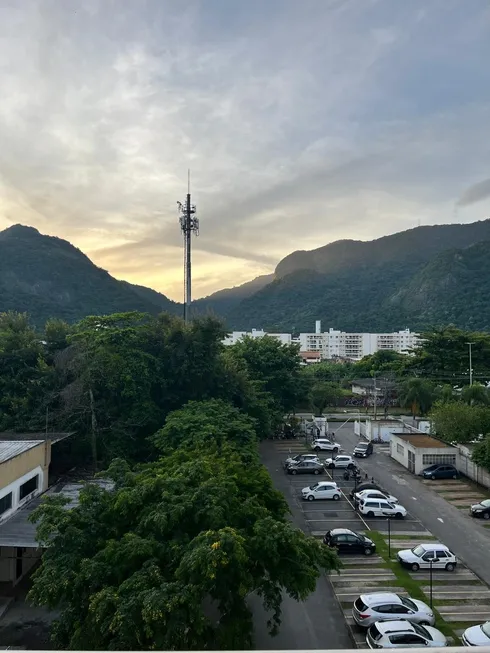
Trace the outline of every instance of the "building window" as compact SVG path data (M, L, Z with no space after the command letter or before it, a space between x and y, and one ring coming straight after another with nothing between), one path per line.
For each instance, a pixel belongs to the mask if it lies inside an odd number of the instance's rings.
M33 492L38 488L38 481L39 475L36 475L23 484L20 488L20 493L19 500L21 501L27 496Z
M426 465L439 464L456 465L456 454L423 454L422 459L423 464Z
M404 446L398 443L397 443L396 447L398 455L404 455L404 450L405 452Z
M12 492L10 492L10 493L1 498L0 499L0 515L4 514L6 512L12 508Z

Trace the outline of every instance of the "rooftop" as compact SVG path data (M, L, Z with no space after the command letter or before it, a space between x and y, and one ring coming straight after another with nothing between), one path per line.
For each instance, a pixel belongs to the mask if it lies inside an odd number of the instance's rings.
M15 442L5 441L0 441L0 463L3 463L29 450L42 444L42 441L38 440L24 440Z
M50 440L53 444L72 436L75 432L57 432L47 433L43 432L25 433L19 433L7 431L8 432L0 432L0 442L7 441L35 441Z
M4 522L0 524L0 546L38 548L39 545L36 539L36 533L37 525L30 522L29 517L40 504L44 497L59 494L63 495L70 499L70 503L65 506L66 509L70 509L79 505L79 495L81 490L85 484L84 482L61 482L49 488L45 493L35 498L19 510L13 513L11 517ZM89 483L96 484L105 489L112 489L113 485L111 481L100 479L90 479Z
M417 448L452 448L452 444L445 443L435 438L425 434L411 433L393 433L394 436L406 441L408 443Z

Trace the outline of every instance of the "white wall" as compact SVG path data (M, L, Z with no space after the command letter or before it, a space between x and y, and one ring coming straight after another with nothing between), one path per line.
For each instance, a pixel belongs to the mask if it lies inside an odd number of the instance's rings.
M458 459L458 470L469 478L487 488L490 488L490 474L488 471L477 465L471 460L471 451L463 445L458 445L458 450L459 454Z
M18 509L27 503L33 498L42 492L44 485L44 473L42 467L38 466L4 488L0 490L0 499L12 492L12 508L1 515L0 516L0 523L7 519ZM19 499L20 491L20 486L22 485L36 475L39 475L38 486L36 490L30 494L24 497L22 501Z
M406 468L408 468L408 450L407 443L400 439L395 436L393 436L390 441L390 454L392 458L401 464ZM403 450L398 451L399 447L403 447Z

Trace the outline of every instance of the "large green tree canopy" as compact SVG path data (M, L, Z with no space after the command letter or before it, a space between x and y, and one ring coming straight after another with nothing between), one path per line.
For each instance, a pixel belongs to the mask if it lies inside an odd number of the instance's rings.
M319 573L339 566L334 552L293 526L287 518L288 507L283 496L273 489L269 475L259 462L254 421L224 401L213 400L204 402L192 402L168 416L165 426L151 439L160 452L159 458L132 471L124 461L113 461L107 474L116 483L112 492L91 486L84 490L79 505L70 511L63 508L59 499L49 500L37 510L34 519L40 519L39 536L48 547L40 567L35 573L31 598L37 603L62 610L54 631L55 643L59 648L120 650L135 649L244 649L253 646L252 616L247 599L252 593L262 598L265 608L273 613L270 629L274 633L280 621L281 592L302 600L314 589Z

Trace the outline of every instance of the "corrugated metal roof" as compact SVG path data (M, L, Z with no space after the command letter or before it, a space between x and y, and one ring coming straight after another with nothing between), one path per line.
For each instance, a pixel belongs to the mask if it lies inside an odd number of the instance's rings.
M37 548L39 545L36 539L37 524L30 523L29 518L32 513L41 503L45 496L55 495L64 495L71 501L63 507L68 510L79 505L79 494L85 483L61 483L53 486L43 494L36 497L23 507L15 512L0 525L0 547L20 547ZM91 479L88 483L96 484L104 489L109 491L113 489L114 482L104 479Z
M6 441L0 441L0 463L3 463L18 455L23 453L35 447L40 445L43 441L35 440L27 440L25 441L16 441L12 442Z

